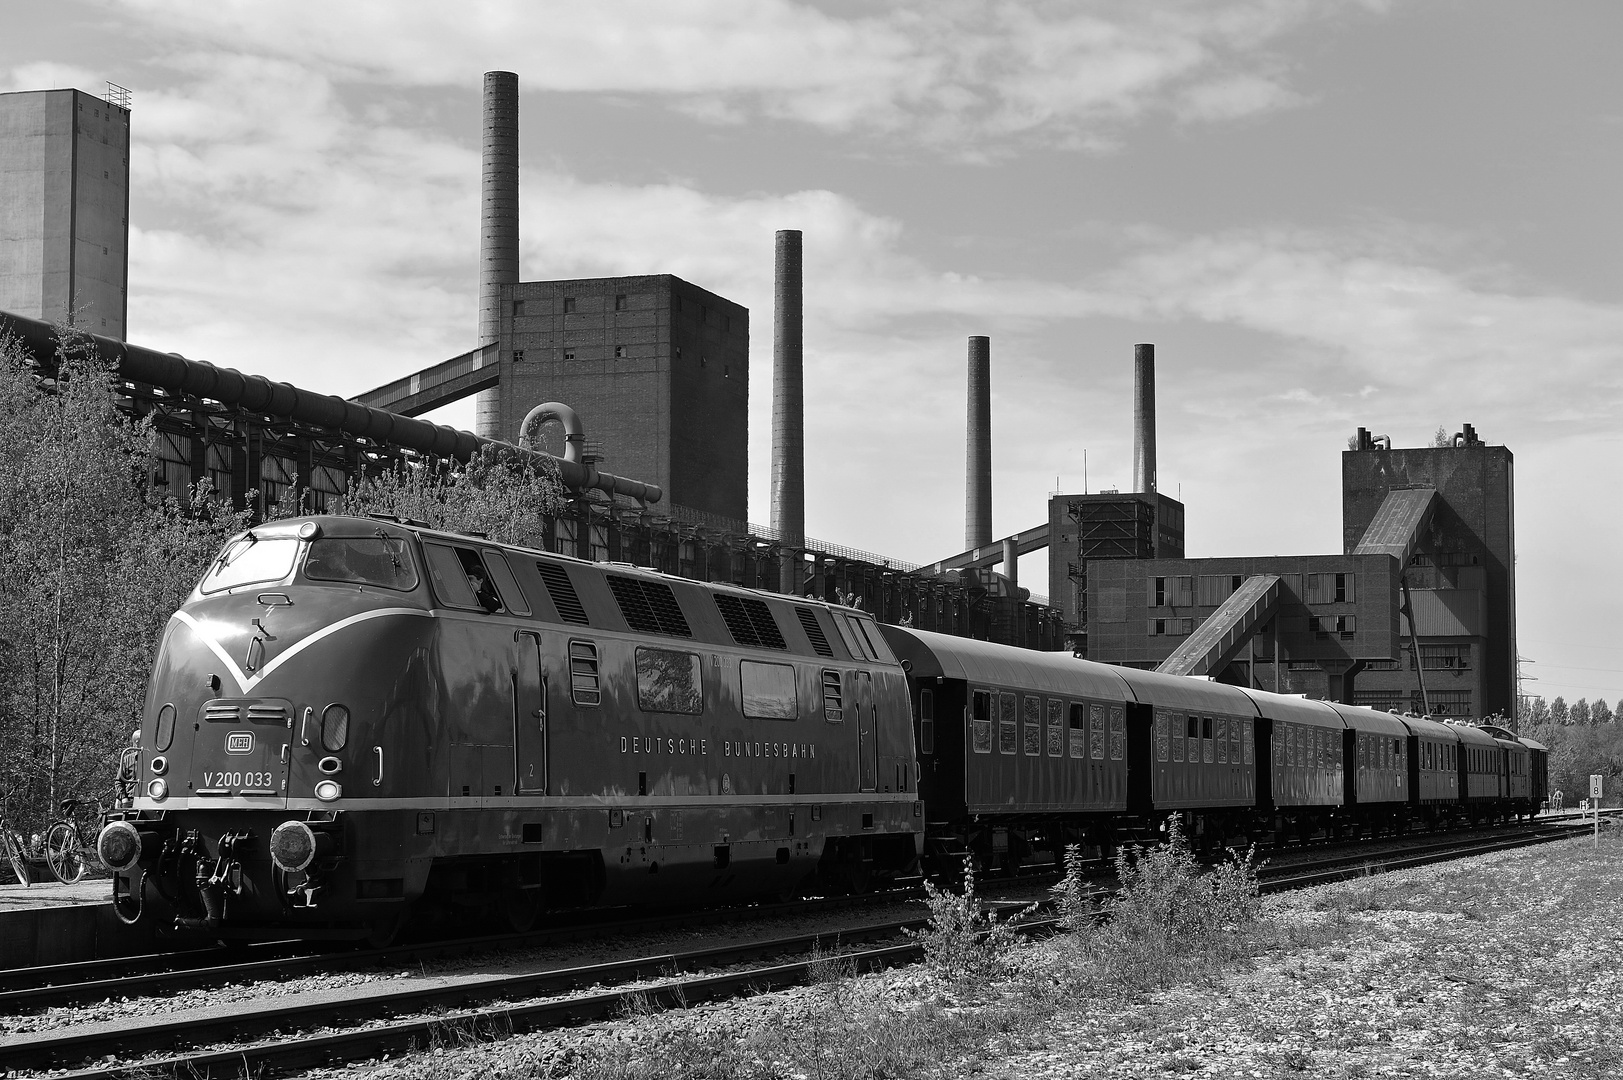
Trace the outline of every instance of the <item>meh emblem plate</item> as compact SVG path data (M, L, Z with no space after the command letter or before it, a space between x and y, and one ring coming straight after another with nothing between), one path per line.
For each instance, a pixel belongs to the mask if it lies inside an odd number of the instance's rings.
M246 755L252 753L254 745L254 736L252 731L232 731L227 734L225 749L228 754L237 755Z

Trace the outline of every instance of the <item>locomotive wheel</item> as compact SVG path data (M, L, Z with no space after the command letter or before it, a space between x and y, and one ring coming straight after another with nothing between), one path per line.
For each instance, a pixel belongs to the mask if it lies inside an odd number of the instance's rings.
M77 833L66 823L58 823L50 828L46 840L46 857L49 868L58 881L67 884L77 883L83 876L87 865L80 849Z
M495 904L497 919L501 926L514 933L524 933L534 928L543 908L542 890L538 888L525 889L516 887L510 887L503 890L498 896Z

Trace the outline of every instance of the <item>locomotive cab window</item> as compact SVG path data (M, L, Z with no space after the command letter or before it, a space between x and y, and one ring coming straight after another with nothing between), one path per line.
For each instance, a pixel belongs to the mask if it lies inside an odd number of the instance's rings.
M202 593L213 593L247 584L281 580L291 573L299 542L292 536L260 538L250 531L228 543L211 565L200 586Z
M456 607L494 612L501 610L502 604L494 588L490 583L490 576L476 550L435 543L425 543L424 548L434 592L445 604Z
M406 539L381 532L372 537L319 537L311 542L303 564L306 579L377 586L400 591L410 591L416 587L418 579Z

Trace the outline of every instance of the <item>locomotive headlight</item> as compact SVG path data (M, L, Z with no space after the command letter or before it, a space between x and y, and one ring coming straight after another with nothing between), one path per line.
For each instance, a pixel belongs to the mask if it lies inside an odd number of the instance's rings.
M324 801L333 801L340 797L342 790L341 786L336 780L325 779L318 782L315 786L314 791L317 798Z
M167 771L167 759L161 755L153 758L150 764L150 769L155 776L161 776Z
M149 797L155 800L161 800L167 797L168 791L168 786L166 780L159 778L149 782L147 789Z
M137 863L142 853L142 842L138 831L128 821L113 821L103 828L97 842L98 855L109 868L120 871L128 870Z

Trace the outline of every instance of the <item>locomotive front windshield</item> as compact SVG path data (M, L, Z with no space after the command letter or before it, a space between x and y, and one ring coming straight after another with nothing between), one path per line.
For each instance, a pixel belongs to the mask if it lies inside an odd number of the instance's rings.
M311 543L304 567L305 578L316 580L371 585L401 591L410 591L417 586L418 576L406 541L398 536L318 538Z
M299 543L292 537L276 537L260 538L250 532L230 542L212 564L201 585L202 593L212 593L251 583L280 580L290 574Z

